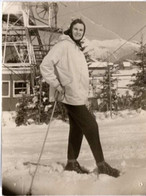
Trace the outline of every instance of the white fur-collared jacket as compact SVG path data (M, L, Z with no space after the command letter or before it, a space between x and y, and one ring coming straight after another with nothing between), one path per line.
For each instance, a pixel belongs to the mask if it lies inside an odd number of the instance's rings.
M41 73L46 82L50 85L50 91L49 93L50 101L54 101L55 91L59 84L64 88L65 92L65 94L63 98L62 97L62 102L67 104L74 105L83 105L86 103L88 95L89 83L89 77L87 64L83 53L71 38L67 35L61 35L58 43L54 46L53 47L45 57L42 62L40 66Z

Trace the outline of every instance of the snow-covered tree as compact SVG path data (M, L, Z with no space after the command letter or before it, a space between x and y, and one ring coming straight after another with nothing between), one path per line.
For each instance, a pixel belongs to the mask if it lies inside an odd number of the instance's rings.
M32 123L38 124L43 123L47 123L49 122L53 107L53 103L50 103L49 100L49 85L45 82L39 77L37 77L36 80L36 84L33 91L34 93L31 95L27 95L23 94L16 105L16 118L15 123L16 121L17 126L24 124L26 125ZM65 121L66 121L67 115L65 108L62 103L60 103L58 102L55 110L54 117L57 118L61 119Z
M139 71L135 74L132 75L132 79L133 83L130 85L129 86L133 92L133 95L132 104L135 109L141 108L146 110L146 45L143 45L143 43L141 40L141 46L140 51L136 54L138 55L140 60L138 65L139 67Z
M102 80L100 80L100 85L102 86L100 96L100 101L99 110L102 111L108 111L117 110L117 90L115 86L115 81L116 83L117 79L113 78L113 73L114 73L113 69L113 65L111 65L109 64L104 76Z

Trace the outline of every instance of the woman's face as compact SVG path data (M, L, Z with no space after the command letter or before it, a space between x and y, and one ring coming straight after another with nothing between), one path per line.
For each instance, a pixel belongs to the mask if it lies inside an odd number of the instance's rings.
M77 41L81 39L84 33L84 25L79 23L78 23L74 25L72 29L72 35L75 41L76 40Z

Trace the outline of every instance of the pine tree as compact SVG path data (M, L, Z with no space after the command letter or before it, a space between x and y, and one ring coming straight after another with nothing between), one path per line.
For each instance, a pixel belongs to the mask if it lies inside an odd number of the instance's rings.
M100 96L100 101L99 110L102 111L110 111L112 116L112 111L115 110L117 110L117 97L116 93L117 89L115 87L115 83L117 80L118 79L114 79L113 76L114 71L113 70L113 65L109 64L104 76L102 80L100 80L100 85L102 86Z
M29 100L29 98L24 94L23 93L21 99L20 97L18 103L16 105L16 115L15 122L17 126L19 126L23 124L26 125L27 119L27 104Z
M29 95L23 94L16 105L16 118L15 123L16 121L17 126L24 124L26 125L32 123L39 124L44 123L48 124L52 111L54 103L51 102L50 104L49 99L49 85L41 79L40 75L39 77L36 77L35 80L36 84L35 84L33 92L35 92L31 95ZM60 119L64 121L68 120L67 119L67 113L65 108L63 104L58 102L55 109L54 118Z
M131 75L133 76L133 83L130 85L129 86L133 92L133 95L132 104L135 110L136 109L141 108L145 110L146 110L146 44L144 47L143 42L143 40L141 40L141 45L140 50L137 54L140 60L139 67L139 71L135 74Z

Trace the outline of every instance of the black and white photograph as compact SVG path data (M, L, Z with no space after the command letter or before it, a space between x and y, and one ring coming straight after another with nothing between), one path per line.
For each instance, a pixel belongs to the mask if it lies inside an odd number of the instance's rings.
M146 1L16 1L9 1L2 1L2 19L1 23L2 43L1 61L2 65L1 127L1 169L2 195L112 195L146 195Z

